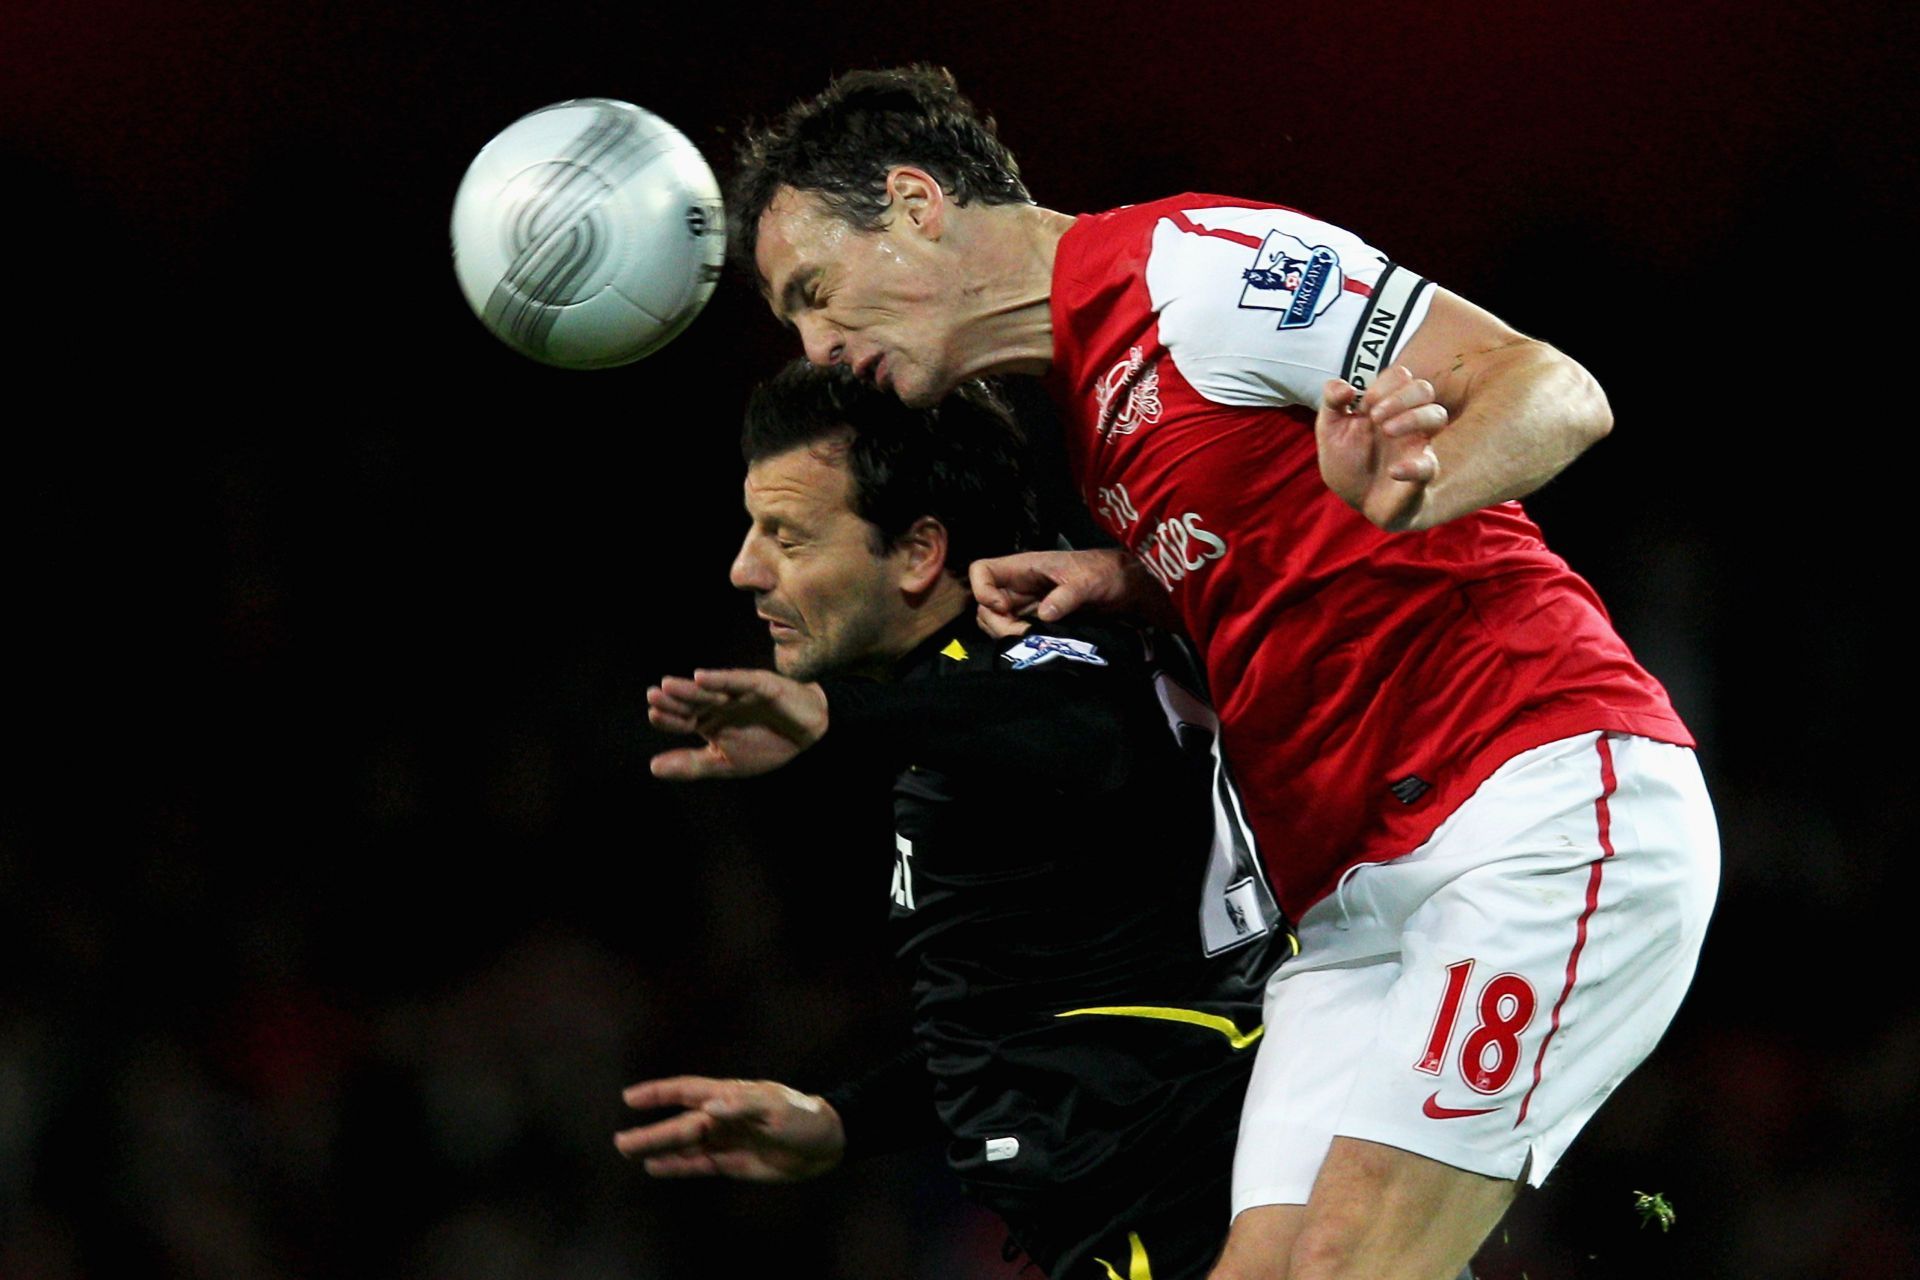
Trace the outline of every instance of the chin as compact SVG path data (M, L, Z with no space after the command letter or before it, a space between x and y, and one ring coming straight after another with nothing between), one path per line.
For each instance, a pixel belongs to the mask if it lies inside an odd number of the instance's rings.
M802 653L791 653L783 648L776 648L774 655L774 667L779 674L800 683L807 683L817 678L820 673L820 664L810 660L809 655Z
M951 389L937 386L915 379L893 379L889 390L907 407L915 409L926 409L935 407L942 401Z

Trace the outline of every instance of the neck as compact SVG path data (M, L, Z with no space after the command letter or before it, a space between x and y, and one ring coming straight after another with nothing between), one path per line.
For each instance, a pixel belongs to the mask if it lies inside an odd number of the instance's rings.
M946 628L974 604L970 588L944 572L935 586L903 621L900 631L896 633L885 667L885 676L889 678L898 662L936 633Z
M969 271L962 297L969 377L1005 373L1043 375L1052 364L1053 340L1050 301L1053 268L1059 242L1075 218L1032 205L980 206L967 221Z

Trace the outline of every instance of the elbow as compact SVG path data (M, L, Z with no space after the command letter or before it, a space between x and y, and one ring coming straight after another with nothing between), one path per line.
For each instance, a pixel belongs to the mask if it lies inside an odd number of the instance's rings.
M1611 434L1614 418L1608 397L1596 379L1582 366L1569 358L1562 357L1566 362L1566 373L1570 383L1566 399L1573 409L1568 416L1579 453Z
M1544 347L1552 372L1535 385L1552 397L1542 408L1555 423L1568 450L1564 458L1571 462L1613 432L1613 408L1598 380L1572 357L1552 347Z

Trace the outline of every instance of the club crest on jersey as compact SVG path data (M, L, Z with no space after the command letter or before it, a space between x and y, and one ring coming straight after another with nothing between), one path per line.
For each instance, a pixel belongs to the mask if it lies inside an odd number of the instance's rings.
M1304 241L1283 231L1271 230L1258 250L1255 264L1242 272L1244 284L1239 308L1282 312L1278 328L1282 330L1309 327L1340 295L1345 283L1338 256L1327 246L1308 246Z
M1142 347L1133 346L1127 358L1119 362L1096 384L1095 392L1102 438L1130 434L1142 425L1157 422L1162 412L1156 366L1145 362Z
M1057 658L1103 666L1108 665L1107 660L1098 653L1096 646L1088 642L1070 638L1041 635L1029 635L1001 655L1011 661L1015 671L1049 662Z

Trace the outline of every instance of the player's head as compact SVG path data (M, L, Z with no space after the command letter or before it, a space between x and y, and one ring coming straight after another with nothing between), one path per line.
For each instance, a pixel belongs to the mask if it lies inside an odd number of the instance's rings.
M772 634L778 670L799 680L844 671L882 671L972 602L965 578L972 559L1033 547L1039 542L1033 492L1021 475L1022 438L1009 413L981 384L971 383L931 410L912 409L839 369L818 369L798 361L753 391L741 440L748 469L744 493L751 524L730 570L733 585L752 592Z
M772 124L746 134L727 198L736 258L751 269L778 316L798 330L811 362L844 365L916 406L928 407L981 368L956 331L967 283L965 238L950 234L966 210L1032 203L1013 158L996 135L993 120L978 113L943 68L919 66L849 72Z

